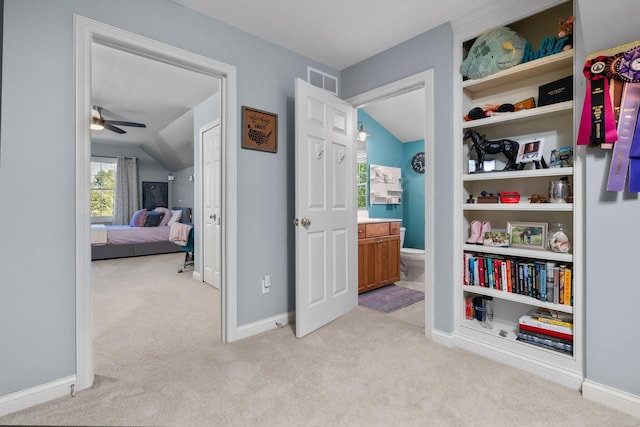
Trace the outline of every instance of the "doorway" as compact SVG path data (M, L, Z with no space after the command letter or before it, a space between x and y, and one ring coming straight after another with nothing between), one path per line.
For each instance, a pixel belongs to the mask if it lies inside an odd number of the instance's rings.
M95 42L195 71L220 78L222 98L221 109L221 135L223 150L222 196L223 214L228 218L222 229L222 246L230 256L223 256L221 285L222 340L226 341L235 339L236 321L235 310L237 266L235 240L226 236L235 236L237 228L236 217L237 203L234 195L237 191L236 173L237 165L236 153L237 139L235 132L226 129L236 129L237 118L236 107L236 71L235 67L98 22L79 16L74 16L75 35L74 48L76 96L76 272L76 391L90 387L94 380L91 331L91 255L87 249L90 244L90 215L89 211L91 138L89 130L91 105L91 45ZM194 195L194 211L197 216L202 202L197 191ZM199 167L194 174L197 182L201 182L202 176ZM202 219L195 216L194 223L201 223ZM200 229L196 238L202 238Z
M420 117L416 119L422 127L422 132L424 143L425 162L424 175L424 200L422 201L424 210L424 244L425 250L424 269L424 291L425 295L424 308L424 327L426 336L432 336L433 320L433 252L430 248L435 247L433 240L433 187L434 183L433 170L434 161L433 156L434 149L433 142L433 117L434 113L433 106L433 69L418 74L358 95L347 100L357 109L361 109L372 106L381 101L385 101L395 98L400 99L401 95L423 90L424 94L421 100L423 109ZM388 218L393 218L393 214L389 214Z

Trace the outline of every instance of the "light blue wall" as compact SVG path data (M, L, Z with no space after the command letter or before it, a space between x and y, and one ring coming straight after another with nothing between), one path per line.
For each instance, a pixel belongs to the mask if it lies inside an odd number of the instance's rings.
M425 231L424 222L425 217L424 204L425 175L415 172L411 167L411 159L418 151L424 151L424 140L403 143L363 110L358 109L358 120L362 122L370 135L367 139L367 156L369 164L389 166L401 168L403 181L402 203L398 205L369 205L368 209L370 218L390 218L402 220L402 226L407 228L404 244L405 247L424 249L424 235Z
M638 303L640 299L640 289L637 271L633 267L638 261L638 243L640 239L640 229L637 225L640 209L640 199L637 193L623 193L609 192L605 190L612 152L595 148L579 147L577 152L585 154L586 183L585 187L586 209L586 281L586 375L589 380L640 396L640 342L638 338ZM582 77L582 68L587 54L639 40L637 19L640 14L640 4L635 0L616 0L615 7L608 3L579 0L578 4L575 30L578 49L575 60L577 106L576 111L580 113L585 89L585 81Z
M411 162L414 155L419 152L424 152L424 140L402 143L403 160L402 164L403 186L403 202L404 206L403 225L406 229L404 246L410 248L425 249L425 174L419 173L413 170L411 166Z
M401 168L402 166L402 149L400 141L374 119L361 109L358 109L358 121L362 121L365 127L370 134L367 138L367 160L370 165L378 165ZM404 204L369 204L369 218L384 218L403 219Z
M453 66L453 34L451 25L447 23L343 70L341 76L342 80L341 91L345 99L430 69L434 69L434 97L436 101L434 137L437 142L434 147L436 157L434 174L435 180L435 191L434 198L437 202L434 214L434 237L440 247L434 254L436 267L434 286L434 325L436 329L446 332L453 332L453 286L451 282L451 271L459 265L453 256L453 243L451 237L454 225L453 216L453 145L451 144L453 127L453 77L454 73Z
M336 76L338 71L166 0L55 0L6 0L4 14L2 104L0 159L0 235L6 244L0 245L0 337L0 396L75 374L75 223L75 117L73 53L73 15L77 14L236 66L238 81L238 118L241 106L246 105L275 113L279 119L278 154L238 149L238 235L229 237L237 240L239 260L252 260L238 266L238 325L243 325L294 310L294 277L291 273L295 260L291 234L293 187L292 139L293 119L291 104L295 77L306 78L307 65ZM271 294L262 295L259 278L270 273L272 280ZM40 126L33 126L34 117L38 118Z

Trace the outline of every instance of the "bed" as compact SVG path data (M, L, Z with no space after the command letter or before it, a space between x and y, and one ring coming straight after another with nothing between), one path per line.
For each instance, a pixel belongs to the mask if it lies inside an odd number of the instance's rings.
M183 251L176 244L169 241L170 226L166 225L154 226L108 225L91 225L91 244L92 260L99 260L179 252ZM180 222L191 222L191 208L174 207L171 211L181 211Z

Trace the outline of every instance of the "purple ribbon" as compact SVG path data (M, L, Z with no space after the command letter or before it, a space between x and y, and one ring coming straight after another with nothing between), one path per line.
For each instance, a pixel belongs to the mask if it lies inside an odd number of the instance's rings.
M640 130L637 130L637 123L638 111L640 104L640 84L630 83L626 83L623 94L618 127L618 140L614 145L607 186L607 191L624 191L627 172L629 168L629 158L632 145L637 144L636 140L640 139ZM633 170L637 171L640 164L636 164ZM639 182L638 178L634 178L634 183Z

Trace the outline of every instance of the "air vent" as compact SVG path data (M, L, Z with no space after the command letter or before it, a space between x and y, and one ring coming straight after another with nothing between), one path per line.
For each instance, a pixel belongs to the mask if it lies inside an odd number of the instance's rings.
M307 81L312 85L324 89L337 96L338 96L338 78L308 66L308 76Z

